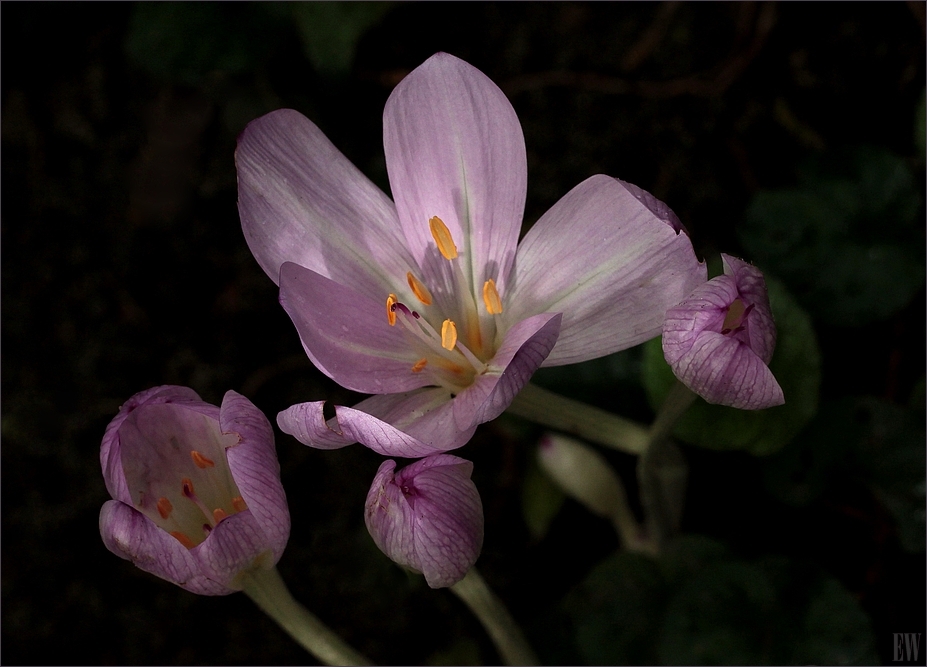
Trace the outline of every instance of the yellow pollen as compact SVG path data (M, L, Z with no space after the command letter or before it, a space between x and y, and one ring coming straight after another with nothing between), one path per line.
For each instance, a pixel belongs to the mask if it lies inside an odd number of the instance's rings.
M427 358L422 358L413 365L411 369L413 373L418 373L422 371L426 366L428 362Z
M157 509L162 519L167 519L172 511L173 508L171 502L165 497L161 497L157 503Z
M744 313L746 309L742 300L738 298L733 301L729 307L728 311L722 325L722 331L727 330L731 330L737 327L741 324Z
M214 462L203 455L197 451L191 449L191 458L198 468L203 469L214 466Z
M188 536L183 533L179 531L171 531L170 535L179 541L182 545L188 549L194 548L195 544Z
M493 279L489 279L484 283L483 290L483 297L484 303L489 314L501 314L503 310L503 307Z
M234 509L238 512L246 510L247 506L244 500L241 496L237 496L232 499L232 504Z
M442 325L441 335L442 339L441 343L443 348L447 350L452 350L455 348L457 341L457 329L455 323L449 319L445 319Z
M213 510L213 516L215 523L219 524L218 523L229 515L221 508L217 508Z
M457 258L458 254L457 248L454 242L449 229L439 217L435 216L429 220L430 230L433 237L440 252L445 259L450 260Z
M426 305L431 305L432 301L432 296L426 286L414 276L411 272L407 272L407 281L412 291L422 304Z
M394 326L396 322L396 315L393 306L398 302L397 298L395 294L389 294L387 298L386 305L386 309L388 321L390 326Z

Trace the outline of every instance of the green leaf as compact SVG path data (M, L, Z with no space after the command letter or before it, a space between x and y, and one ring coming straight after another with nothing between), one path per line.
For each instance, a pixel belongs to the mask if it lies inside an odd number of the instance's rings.
M604 559L575 590L569 594L565 601L566 610L572 620L578 649L588 664L599 665L622 664L654 664L656 660L654 641L659 627L665 596L665 586L657 562L645 556L629 552L622 552Z
M709 404L699 400L686 412L677 424L673 435L686 442L714 450L744 450L756 455L766 455L780 450L804 427L817 411L820 385L820 352L810 318L792 298L781 283L767 275L767 285L778 332L777 345L770 368L784 391L785 405L756 411L747 411ZM663 356L661 339L654 339L644 345L643 380L650 401L655 410L662 403L676 379Z
M393 5L389 2L301 2L292 4L293 16L302 38L305 53L318 72L328 75L341 76L349 71L353 61L357 44L367 29L376 24Z

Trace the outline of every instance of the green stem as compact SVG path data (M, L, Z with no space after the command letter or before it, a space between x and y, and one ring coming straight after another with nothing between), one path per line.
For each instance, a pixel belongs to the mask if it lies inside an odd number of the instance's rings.
M584 403L570 399L529 383L517 395L507 411L545 426L581 437L590 441L631 454L639 455L646 451L649 441L649 431L638 423Z
M314 615L292 597L275 567L270 569L255 569L240 575L244 592L254 601L257 606L275 621L299 644L324 664L329 665L372 665L371 661L348 645L337 635Z
M539 661L520 629L504 605L486 584L475 568L471 568L463 579L450 588L470 609L479 620L491 638L500 656L507 665L539 665Z

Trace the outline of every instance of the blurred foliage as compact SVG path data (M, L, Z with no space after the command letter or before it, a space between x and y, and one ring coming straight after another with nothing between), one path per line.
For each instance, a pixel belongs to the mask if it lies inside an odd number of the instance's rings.
M299 2L291 4L294 19L302 39L306 55L320 74L343 76L350 70L358 41L366 30L377 23L392 6L392 2Z
M758 191L748 208L743 225L737 229L742 243L759 267L781 277L814 319L841 326L858 326L889 317L907 305L924 284L924 232L922 199L906 161L883 148L867 146L807 161L799 170L799 188Z
M573 625L577 647L587 664L874 664L878 661L872 629L868 617L840 583L813 565L777 556L748 561L732 555L722 544L701 536L688 536L677 539L659 560L632 553L618 553L602 561L567 597L565 604Z
M533 457L529 462L522 485L522 510L526 524L531 535L535 540L539 540L546 535L551 523L562 507L566 497L561 488L543 472Z
M785 404L763 410L745 411L707 403L699 399L678 422L674 434L683 441L711 449L724 450L743 450L755 455L765 455L781 450L817 412L821 379L821 354L810 318L792 298L780 282L766 274L767 285L778 334L774 356L769 366L784 392ZM644 345L643 381L652 405L656 411L677 379L663 357L661 339L655 338Z

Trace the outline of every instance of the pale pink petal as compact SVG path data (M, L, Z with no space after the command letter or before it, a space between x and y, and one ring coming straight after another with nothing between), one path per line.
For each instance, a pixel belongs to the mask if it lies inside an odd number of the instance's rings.
M407 334L401 326L390 326L387 317L385 292L379 300L369 298L351 288L288 261L281 269L280 300L298 330L304 349L317 367L345 388L364 393L375 394L409 391L429 384L428 378L411 370L418 357L407 338Z
M181 543L157 526L140 512L119 500L110 500L102 506L99 521L100 533L105 545L111 552L124 559L128 560L141 569L180 586L191 592L203 595L225 595L236 591L219 581L212 580L203 574L197 560Z
M274 553L273 564L279 560L287 543L290 530L290 517L285 494L280 478L280 467L276 454L272 427L264 414L245 397L233 391L228 391L224 396L220 411L220 426L223 433L234 433L239 435L240 443L225 450L230 470L234 480L253 517L254 523L263 534L262 548L270 547Z
M436 215L447 225L458 248L464 272L475 294L479 294L484 282L491 277L503 294L506 288L521 225L526 194L527 166L524 139L515 111L501 90L479 70L449 54L439 52L409 74L393 91L384 110L384 147L391 188L408 244L418 264L428 271L429 257L435 257L435 244L429 229L429 219Z
M743 322L751 349L767 364L771 361L776 344L777 332L773 318L764 276L756 267L735 257L721 253L725 275L731 276L743 301L754 308Z
M666 361L672 366L688 353L702 331L712 331L720 333L729 306L738 296L738 291L733 278L725 275L716 277L700 285L682 303L667 310L664 322L662 344Z
M748 410L761 409L783 404L784 398L781 388L766 364L744 343L734 338L710 331L705 331L697 336L689 352L674 365L673 370L680 381L708 402Z
M323 412L326 401L314 401L294 405L277 414L277 424L282 431L292 436L305 445L319 449L338 449L355 443L357 441L343 435L335 418L326 421Z
M507 296L503 320L511 324L539 312L563 312L563 320L557 344L543 365L552 366L584 361L631 347L660 334L666 309L678 303L706 278L706 267L696 259L690 240L662 207L657 207L654 199L612 177L593 176L571 190L534 225L519 246L515 270L515 289Z
M499 416L510 404L519 391L525 386L555 345L560 329L561 315L547 313L531 317L518 323L507 332L502 344L489 364L486 372L476 378L475 382L454 399L454 416L459 426L476 425L489 421Z
M267 569L276 564L280 557L275 551L275 545L270 544L263 528L250 510L246 509L224 519L217 524L205 541L191 549L191 553L197 561L201 571L206 577L231 589L238 590L242 587L238 580L238 576L241 572L255 568Z
M240 218L246 241L262 268L277 283L281 264L293 262L341 283L350 285L358 292L372 298L385 298L391 284L404 284L406 270L412 265L393 204L389 198L344 157L313 123L294 110L280 109L251 122L240 136L235 158L238 172Z

